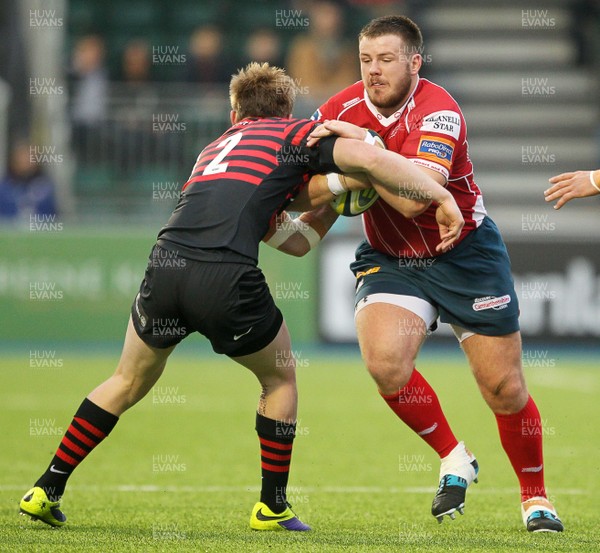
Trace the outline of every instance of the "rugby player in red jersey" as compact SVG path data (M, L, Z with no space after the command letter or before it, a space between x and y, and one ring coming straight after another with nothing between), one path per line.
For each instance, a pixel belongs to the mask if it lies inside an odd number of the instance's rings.
M260 497L251 514L250 527L257 530L309 531L287 504L286 493L297 415L297 388L289 334L281 313L275 305L258 263L259 242L267 235L283 250L293 254L294 240L308 248L317 243L335 218L323 225L328 206L322 208L316 230L308 218L269 232L276 215L294 198L311 206L320 198L330 201L327 179L319 173L364 171L377 182L378 191L387 187L396 192L409 186L424 198L433 198L438 204L440 250L448 249L459 236L464 221L452 196L400 156L357 140L334 137L323 139L316 148L307 147L308 134L319 124L307 119L290 119L297 88L283 70L254 62L233 77L230 86L232 127L201 152L178 204L166 225L160 230L139 291L133 303L123 351L115 373L84 398L47 469L20 501L21 512L53 526L63 526L67 520L59 506L70 474L111 431L122 413L143 398L158 380L172 351L181 340L196 331L207 337L216 353L225 354L255 374L261 386L255 426L260 442L262 485ZM277 362L286 358L285 371Z
M505 245L494 222L487 216L468 153L465 121L459 106L444 88L418 76L422 61L422 34L417 25L405 16L386 16L372 20L359 34L359 54L362 80L331 97L312 117L326 123L312 137L326 136L328 131L360 139L369 127L383 138L388 148L403 155L453 195L466 221L460 236L450 252L436 251L437 231L434 206L414 198L389 198L388 192L363 215L366 239L358 248L351 267L357 279L355 321L363 359L381 394L396 415L435 450L441 458L440 481L431 512L440 521L463 510L467 486L477 481L478 465L474 456L453 434L433 389L415 366L416 357L429 331L435 328L437 318L451 325L469 362L482 395L496 417L501 443L519 480L523 521L529 531L563 531L563 526L547 496L544 481L541 415L527 390L521 364L521 341L518 318L519 310Z

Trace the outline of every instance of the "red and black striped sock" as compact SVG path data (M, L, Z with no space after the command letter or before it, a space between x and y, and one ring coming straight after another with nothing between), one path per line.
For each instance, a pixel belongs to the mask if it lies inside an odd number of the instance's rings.
M257 413L256 420L256 430L258 434L260 444L261 460L262 482L260 501L266 504L276 514L283 512L287 507L286 491L292 454L293 441L295 436L296 425L265 417Z
M58 501L64 492L68 478L82 460L107 436L117 423L118 417L101 408L86 398L79 407L56 452L48 468L35 484L36 487L42 487L51 501Z

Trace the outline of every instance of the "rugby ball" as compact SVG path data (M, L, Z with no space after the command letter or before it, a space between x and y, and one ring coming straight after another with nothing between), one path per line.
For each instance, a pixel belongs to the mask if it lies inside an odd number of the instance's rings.
M364 189L346 192L334 198L330 204L334 211L340 215L348 217L356 216L361 214L371 207L377 200L379 196L373 188L367 188L369 189Z
M372 188L358 190L345 192L335 197L330 204L336 213L343 216L350 217L360 215L370 208L379 198L379 194ZM383 140L374 130L366 129L369 135L366 141L383 149L387 149Z

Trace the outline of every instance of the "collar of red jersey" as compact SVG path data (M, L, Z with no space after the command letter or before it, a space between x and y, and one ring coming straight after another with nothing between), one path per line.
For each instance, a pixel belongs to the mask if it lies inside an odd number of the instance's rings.
M393 114L387 117L383 116L377 109L375 105L370 100L366 90L363 92L366 105L371 112L384 127L387 127L399 120L406 108L413 98L416 91L419 85L420 78L417 74L417 79L416 84L411 94L405 103Z

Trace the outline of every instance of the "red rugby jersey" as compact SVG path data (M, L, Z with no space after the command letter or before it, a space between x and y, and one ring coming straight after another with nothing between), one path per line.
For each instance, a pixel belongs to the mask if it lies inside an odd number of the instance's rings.
M370 101L361 81L353 84L331 98L312 115L314 120L337 119L375 130L381 135L389 149L402 155L419 165L440 172L447 180L447 188L453 194L466 222L458 241L480 225L486 214L481 192L473 180L473 169L468 153L465 119L457 103L445 89L421 77L412 95L401 108L389 117L382 116ZM374 249L396 257L429 257L439 255L434 248L440 241L435 215L436 206L432 204L424 213L413 219L407 219L381 199L362 215L366 237Z

